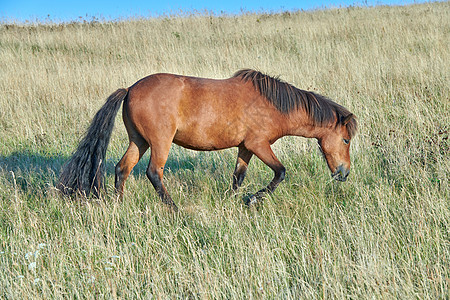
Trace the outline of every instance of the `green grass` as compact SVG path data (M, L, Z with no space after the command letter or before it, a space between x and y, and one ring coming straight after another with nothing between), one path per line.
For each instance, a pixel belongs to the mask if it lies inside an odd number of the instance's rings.
M278 14L248 14L240 16L193 16L104 23L32 25L0 24L0 298L123 298L186 298L225 299L265 298L448 299L450 295L450 208L448 180L450 168L448 134L450 119L449 60L450 7L448 2L399 7L353 8ZM121 118L117 118L107 158L107 189L100 199L65 199L54 188L61 167L71 154L95 113L112 91L132 84L141 77L158 72L167 72L224 79L245 66L276 75L300 88L313 90L330 97L351 110L358 118L360 130L351 145L352 169L348 182L333 182L314 140L289 137L274 143L274 152L287 168L286 181L257 209L247 209L241 199L265 186L274 174L258 158L251 161L247 176L237 197L231 193L231 177L237 153L236 149L213 152L196 152L173 146L165 170L165 184L181 211L175 216L163 206L145 175L148 159L148 152L128 180L123 201L118 201L113 193L114 167L127 147L127 137Z

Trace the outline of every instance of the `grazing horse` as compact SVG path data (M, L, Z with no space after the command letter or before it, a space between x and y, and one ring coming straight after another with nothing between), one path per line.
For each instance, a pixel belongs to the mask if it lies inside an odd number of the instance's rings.
M87 195L92 191L97 195L103 185L104 159L117 112L123 101L123 119L129 138L129 147L115 169L115 189L122 197L125 181L134 167L150 146L151 156L146 174L162 201L177 211L176 206L165 187L163 181L163 172L172 142L189 149L208 151L238 147L238 155L233 177L232 189L236 191L243 181L250 160L254 154L274 171L274 178L267 186L249 198L247 204L253 204L266 193L272 193L285 177L285 168L272 151L271 144L283 136L300 136L317 139L333 177L340 181L345 181L349 173L350 165L349 147L351 138L356 133L357 125L355 117L347 109L325 97L309 91L301 90L277 78L273 78L258 71L246 69L237 72L231 78L220 80L191 77L171 74L156 74L143 78L127 89L119 89L110 95L103 107L96 114L87 132L74 154L64 166L56 188L67 194L81 192Z

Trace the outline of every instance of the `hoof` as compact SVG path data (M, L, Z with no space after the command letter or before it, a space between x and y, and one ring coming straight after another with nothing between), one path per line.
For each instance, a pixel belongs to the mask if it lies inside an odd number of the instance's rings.
M168 205L172 212L176 213L178 212L178 208L174 203L172 204L168 204Z
M245 205L247 205L249 207L255 206L261 202L261 195L255 194L254 194L245 199L244 200Z
M177 213L178 212L178 208L176 204L170 199L171 200L165 200L164 198L163 202L167 208L173 212Z

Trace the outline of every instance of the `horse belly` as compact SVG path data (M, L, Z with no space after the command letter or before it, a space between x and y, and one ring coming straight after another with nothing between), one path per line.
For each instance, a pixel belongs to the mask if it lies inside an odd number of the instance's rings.
M179 127L175 135L173 142L183 147L195 150L202 150L207 151L224 149L237 146L243 141L245 134L245 128L239 120L231 121L215 120L215 122L208 123L199 121L189 122L188 126L185 124Z

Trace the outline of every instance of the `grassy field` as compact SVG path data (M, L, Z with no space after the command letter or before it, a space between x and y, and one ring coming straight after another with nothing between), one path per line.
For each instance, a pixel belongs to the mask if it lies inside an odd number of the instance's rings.
M449 134L450 112L450 1L402 7L348 8L307 12L229 16L190 15L177 17L97 23L91 22L68 24L0 25L0 298L13 299L33 298L168 299L182 298L221 299L274 298L337 299L448 299L450 295L450 195L448 183L450 170ZM285 138L274 144L274 151L287 168L287 178L259 209L246 209L241 199L268 183L273 173L256 158L252 161L240 195L236 198L231 192L231 178L237 149L214 152L196 152L173 146L165 172L166 186L180 209L180 214L171 214L161 203L145 175L148 152L136 167L126 184L125 198L120 203L113 195L114 167L127 147L127 137L121 118L117 118L107 157L107 191L102 199L82 199L71 201L58 195L54 187L61 167L71 154L95 113L115 89L129 86L142 77L158 71L225 79L241 68L255 68L281 78L299 87L324 94L350 109L359 119L359 133L351 143L352 171L346 183L333 182L315 141L301 138Z

